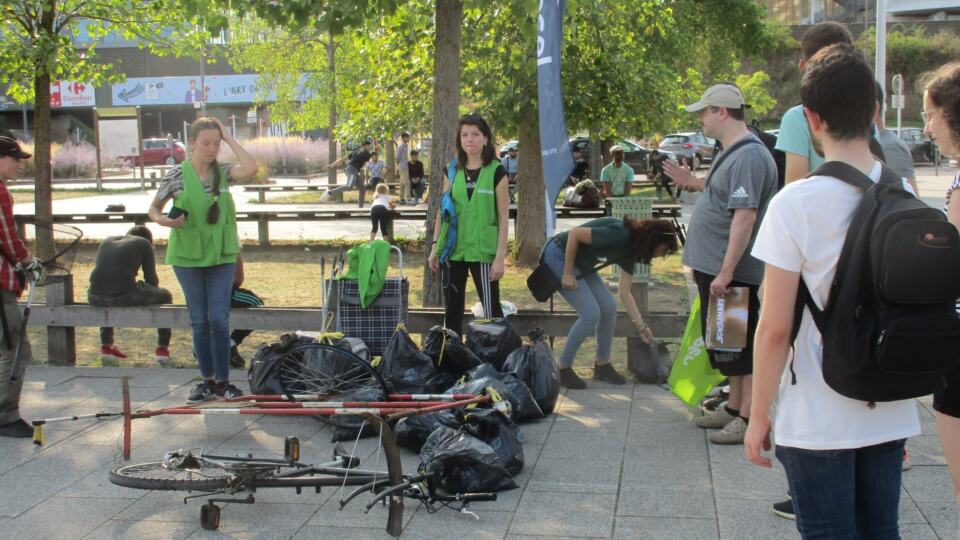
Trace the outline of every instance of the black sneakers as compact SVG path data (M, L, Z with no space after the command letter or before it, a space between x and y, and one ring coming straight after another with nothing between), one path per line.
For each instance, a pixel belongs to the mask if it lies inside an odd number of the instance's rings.
M0 437L23 438L31 438L33 435L33 427L22 419L15 420L16 421L0 426Z
M572 368L560 368L560 382L561 386L571 389L582 389L586 388L586 383L574 372Z
M201 403L215 398L216 394L214 390L212 382L208 381L201 381L192 389L187 398L187 403Z
M618 385L622 385L626 383L626 379L616 371L614 367L609 362L601 365L595 365L593 379L602 381Z
M796 517L792 498L773 504L773 510L775 514L785 519L796 520Z
M230 399L243 396L243 392L236 386L227 382L217 383L214 391L217 397Z

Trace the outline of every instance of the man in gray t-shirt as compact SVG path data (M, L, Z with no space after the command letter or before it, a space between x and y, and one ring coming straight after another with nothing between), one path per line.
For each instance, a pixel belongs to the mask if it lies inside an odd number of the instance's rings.
M738 87L731 84L718 84L709 88L698 102L686 107L688 111L697 113L705 134L719 140L725 150L716 156L707 180L700 180L689 171L670 161L664 162L664 171L682 188L702 192L695 205L683 254L683 263L693 269L700 297L701 328L706 336L706 319L711 297L724 297L731 286L747 287L749 294L746 347L737 352L708 350L711 365L729 378L730 396L727 405L712 414L697 418L695 424L704 428L724 428L707 436L714 444L742 444L749 418L752 378L752 344L759 313L758 289L763 277L763 264L749 254L768 204L777 189L777 170L772 155L762 142L748 131L745 119L745 103Z
M884 99L884 93L882 87L876 83L878 107L874 115L874 123L877 129L876 137L882 148L884 156L884 161L888 168L903 178L904 177L919 197L919 192L916 184L915 173L912 156L908 147L896 132L885 128L883 115Z

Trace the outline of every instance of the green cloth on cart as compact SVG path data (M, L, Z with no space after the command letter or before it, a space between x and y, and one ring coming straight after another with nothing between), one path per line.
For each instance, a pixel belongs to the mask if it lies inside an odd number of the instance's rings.
M347 274L341 276L337 279L348 279L357 281L360 298L361 307L365 309L379 296L385 282L389 261L391 246L388 242L381 240L374 240L348 250L349 265Z

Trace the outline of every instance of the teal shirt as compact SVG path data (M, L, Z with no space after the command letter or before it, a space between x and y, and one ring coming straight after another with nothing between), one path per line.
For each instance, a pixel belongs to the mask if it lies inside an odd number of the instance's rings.
M621 270L632 275L636 260L636 256L630 256L632 246L629 228L625 226L622 218L604 217L588 221L580 226L591 230L591 244L579 244L575 265L581 272L588 272L597 267L617 263ZM562 232L555 237L561 249L565 251L569 232Z
M809 128L802 105L796 105L788 110L784 115L781 121L777 142L775 149L803 156L808 158L808 171L812 171L824 164L826 159L815 152L813 146ZM877 128L872 124L871 129L872 136L879 141Z
M623 196L625 193L625 186L633 181L635 174L633 169L623 161L619 167L616 167L615 163L612 162L603 168L600 177L600 183L609 183L611 187L611 194L614 196Z

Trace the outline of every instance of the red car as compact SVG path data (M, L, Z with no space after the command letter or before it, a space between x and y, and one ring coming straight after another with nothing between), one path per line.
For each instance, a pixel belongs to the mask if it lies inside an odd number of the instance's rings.
M143 139L143 148L140 156L144 166L159 165L173 165L178 164L186 158L186 148L180 141L173 141L173 147L171 152L168 139L162 138ZM135 164L139 166L141 160L133 156L125 156L120 158L130 166Z

